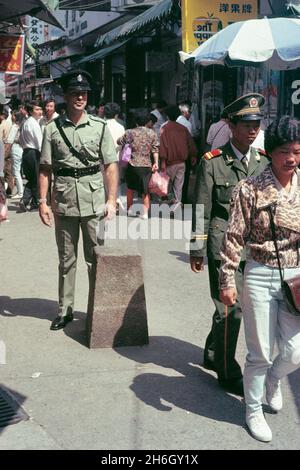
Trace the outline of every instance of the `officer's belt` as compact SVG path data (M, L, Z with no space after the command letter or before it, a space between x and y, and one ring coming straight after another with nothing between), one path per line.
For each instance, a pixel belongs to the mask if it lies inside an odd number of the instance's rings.
M72 177L77 178L89 175L95 174L99 172L100 172L100 165L96 165L86 168L60 168L55 172L55 176L68 176Z

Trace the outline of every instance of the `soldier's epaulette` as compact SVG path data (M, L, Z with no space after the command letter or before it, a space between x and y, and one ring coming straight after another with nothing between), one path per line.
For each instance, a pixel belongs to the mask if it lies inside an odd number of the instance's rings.
M209 160L215 157L222 155L222 150L219 149L215 149L209 152L206 152L203 156L204 159Z
M98 122L102 122L101 123L106 125L108 123L105 120L97 116L89 114L90 115L88 115L90 119Z
M257 147L257 151L262 155L267 155L266 151L264 149L258 148Z

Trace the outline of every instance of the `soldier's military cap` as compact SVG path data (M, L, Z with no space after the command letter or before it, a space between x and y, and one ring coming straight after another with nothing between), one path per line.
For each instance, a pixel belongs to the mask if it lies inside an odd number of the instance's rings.
M242 96L230 104L225 107L222 114L227 114L227 118L231 119L233 118L244 121L255 120L259 120L263 119L263 115L260 108L264 104L265 100L264 96L260 94L256 93L249 93Z
M87 72L83 70L75 70L62 75L58 80L59 84L62 88L64 92L75 91L90 91L91 89L92 76Z

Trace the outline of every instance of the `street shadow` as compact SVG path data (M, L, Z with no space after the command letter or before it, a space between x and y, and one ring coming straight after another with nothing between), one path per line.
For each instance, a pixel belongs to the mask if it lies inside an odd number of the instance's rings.
M28 316L45 320L52 321L55 317L57 313L57 302L46 299L34 298L12 298L8 296L0 296L0 315L5 317L24 316Z
M295 403L297 410L299 419L300 421L300 368L288 376L288 378L291 390L293 394Z
M148 333L147 316L145 294L144 284L141 284L132 296L127 306L123 319L122 324L115 334L112 343L114 348L118 347L143 345L148 344Z
M21 200L15 200L7 199L7 203L8 211L11 212L13 211L17 213L22 213L20 212L19 211L19 201Z
M177 260L185 263L190 264L190 255L188 252L170 251L169 250L169 254L175 256ZM207 265L207 259L204 259L204 265Z
M203 416L218 421L223 421L244 427L244 406L241 399L226 393L220 388L215 377L200 366L203 359L203 349L190 343L168 336L155 336L150 338L149 345L141 347L130 347L114 348L119 354L134 361L139 364L154 364L170 370L166 373L143 373L135 377L130 387L137 397L146 404L160 411L169 412L175 407L181 408L187 412Z
M57 315L57 302L48 299L32 298L12 298L8 296L0 296L0 316L7 317L26 316L48 321L50 326L51 323ZM74 318L73 322L68 324L63 330L65 334L86 347L87 345L85 330L86 315L84 312L74 311Z
M190 263L189 253L186 252L172 251L167 252L171 255L176 256L176 259L185 263Z

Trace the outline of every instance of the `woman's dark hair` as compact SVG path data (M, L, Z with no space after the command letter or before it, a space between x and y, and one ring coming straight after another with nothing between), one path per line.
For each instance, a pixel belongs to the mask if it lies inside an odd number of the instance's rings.
M298 141L300 142L300 121L296 118L286 115L272 122L265 131L264 135L265 143L265 149L268 154L271 154L273 150L282 145L288 143Z
M145 111L137 111L135 114L135 121L138 126L144 126L151 120L152 120L150 113L151 112Z
M108 119L113 119L117 115L120 113L120 106L116 103L111 102L106 104L104 110L104 116Z

